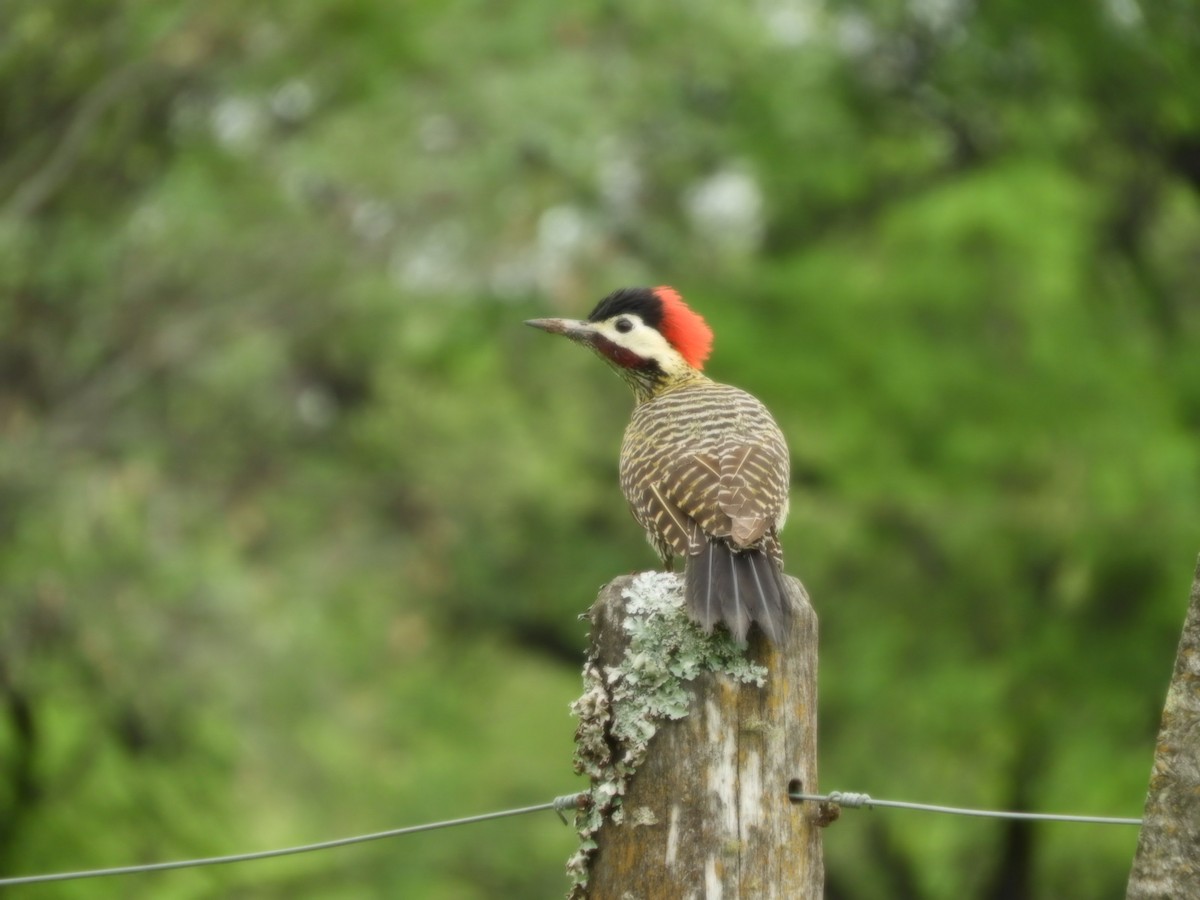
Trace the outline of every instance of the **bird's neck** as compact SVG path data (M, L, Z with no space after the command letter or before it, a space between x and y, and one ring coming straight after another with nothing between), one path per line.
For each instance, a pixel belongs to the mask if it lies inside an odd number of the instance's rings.
M688 366L675 371L666 372L657 367L634 369L620 367L617 371L633 391L636 403L640 405L683 386L707 380L706 376L698 370Z

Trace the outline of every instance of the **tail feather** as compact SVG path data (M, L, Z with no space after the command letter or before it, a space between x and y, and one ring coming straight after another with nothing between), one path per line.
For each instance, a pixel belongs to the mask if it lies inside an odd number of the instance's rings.
M752 595L744 589L750 586L746 584L745 561L739 554L729 553L727 557L730 577L729 582L731 589L721 597L722 618L732 634L739 640L743 640L751 623L751 614L746 605L752 601Z
M744 641L751 624L756 623L773 643L782 642L790 611L790 602L782 574L777 563L763 550L734 551L725 541L709 539L698 555L687 558L685 572L685 595L690 613L707 632L719 622L723 623L737 640Z
M706 542L707 549L705 555L706 575L702 584L698 586L697 591L693 596L698 598L702 589L704 599L702 616L700 620L707 631L711 631L720 616L718 599L719 595L717 590L715 569L716 555L712 548L711 542ZM695 613L696 603L692 601L691 605ZM698 575L700 567L696 567Z
M685 566L685 596L690 614L707 632L711 632L715 625L722 621L722 607L721 598L730 591L727 567L718 564L718 555L713 541L706 541L698 556L688 557Z

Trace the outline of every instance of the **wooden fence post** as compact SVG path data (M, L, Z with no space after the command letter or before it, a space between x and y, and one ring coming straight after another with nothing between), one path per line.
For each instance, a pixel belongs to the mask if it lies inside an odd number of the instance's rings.
M1143 821L1127 891L1127 900L1164 900L1200 896L1200 566L1198 562L1173 676L1168 692L1158 738Z
M824 885L820 833L811 806L789 802L788 791L816 791L817 621L800 581L787 578L794 614L786 640L775 648L755 630L746 653L721 629L705 637L682 610L681 578L663 572L620 577L603 588L589 615L593 626L584 694L573 708L581 720L577 736L577 767L592 778L591 806L576 817L583 843L568 867L577 883L570 896L592 900L650 900L662 897L735 900L739 898L821 898Z

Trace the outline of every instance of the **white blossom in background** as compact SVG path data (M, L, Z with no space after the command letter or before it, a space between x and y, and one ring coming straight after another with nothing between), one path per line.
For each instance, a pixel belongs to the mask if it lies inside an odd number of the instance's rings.
M1138 0L1105 0L1104 6L1109 19L1117 26L1126 29L1133 29L1139 27L1143 20L1143 14Z
M537 225L537 240L539 251L543 256L567 256L576 254L586 243L591 229L586 216L578 207L570 204L563 204L546 209L540 216Z
M561 204L547 209L539 216L536 232L536 254L537 282L540 289L547 294L554 294L565 279L569 277L576 263L595 242L596 229L585 212L575 205Z
M315 106L315 93L311 85L301 79L291 79L272 93L269 99L269 105L272 113L280 120L293 124L299 123L310 116Z
M722 169L688 189L684 199L685 212L694 231L721 251L735 255L749 255L760 246L765 230L763 194L754 176L742 166L735 165Z
M967 11L962 0L909 0L908 6L913 17L935 31L947 31L961 24Z
M266 132L266 116L263 109L259 103L248 98L234 96L220 99L212 109L210 117L210 128L215 139L220 146L231 152L249 152L261 144Z
M837 18L835 29L835 41L845 55L855 57L866 56L873 52L877 43L877 34L873 24L866 16L856 13L844 13Z
M298 390L295 397L295 413L298 420L307 427L314 430L321 430L333 423L338 413L338 405L336 400L326 389L313 385L306 385Z
M779 45L790 47L798 47L812 42L820 36L820 26L821 4L818 0L765 0L758 5L758 13L771 39Z
M401 289L427 293L452 292L466 289L471 285L473 272L467 259L468 239L463 225L456 223L445 223L434 227L411 243L402 243L393 251L388 267L389 278Z
M616 139L601 140L596 176L599 193L606 207L619 216L629 216L635 213L639 207L644 181L642 172L632 154Z
M394 229L396 225L395 217L387 204L380 200L372 198L360 201L354 204L351 215L351 228L358 237L370 243L377 243L387 237Z

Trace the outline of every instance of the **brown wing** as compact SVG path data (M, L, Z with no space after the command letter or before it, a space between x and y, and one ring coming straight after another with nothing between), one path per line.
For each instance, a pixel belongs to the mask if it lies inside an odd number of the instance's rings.
M776 519L779 507L779 483L786 475L781 475L774 450L762 445L741 444L727 447L721 457L720 480L717 502L721 510L730 520L730 538L735 547L747 547L759 541Z
M657 493L661 504L673 506L676 511L697 524L701 532L709 536L728 538L735 547L748 547L760 541L776 520L779 509L781 484L786 485L786 471L782 471L774 451L761 446L745 444L727 444L716 454L693 454L667 472ZM688 553L693 554L699 551L698 534L689 534Z
M688 456L667 472L663 481L663 490L667 497L690 519L698 526L699 532L713 536L726 537L729 533L729 519L721 510L717 501L720 485L720 459L711 454L696 453ZM698 532L693 538L689 552L694 554L700 549Z
M660 554L696 555L705 545L704 536L727 539L735 549L763 546L786 511L788 480L788 458L783 436L761 403L743 391L705 381L684 389L674 390L636 407L622 446L621 484L636 518L647 531Z
M641 524L656 533L660 544L668 546L677 555L685 556L697 552L694 548L698 547L698 534L697 523L686 514L658 485L651 483L644 488L642 507L647 518Z

